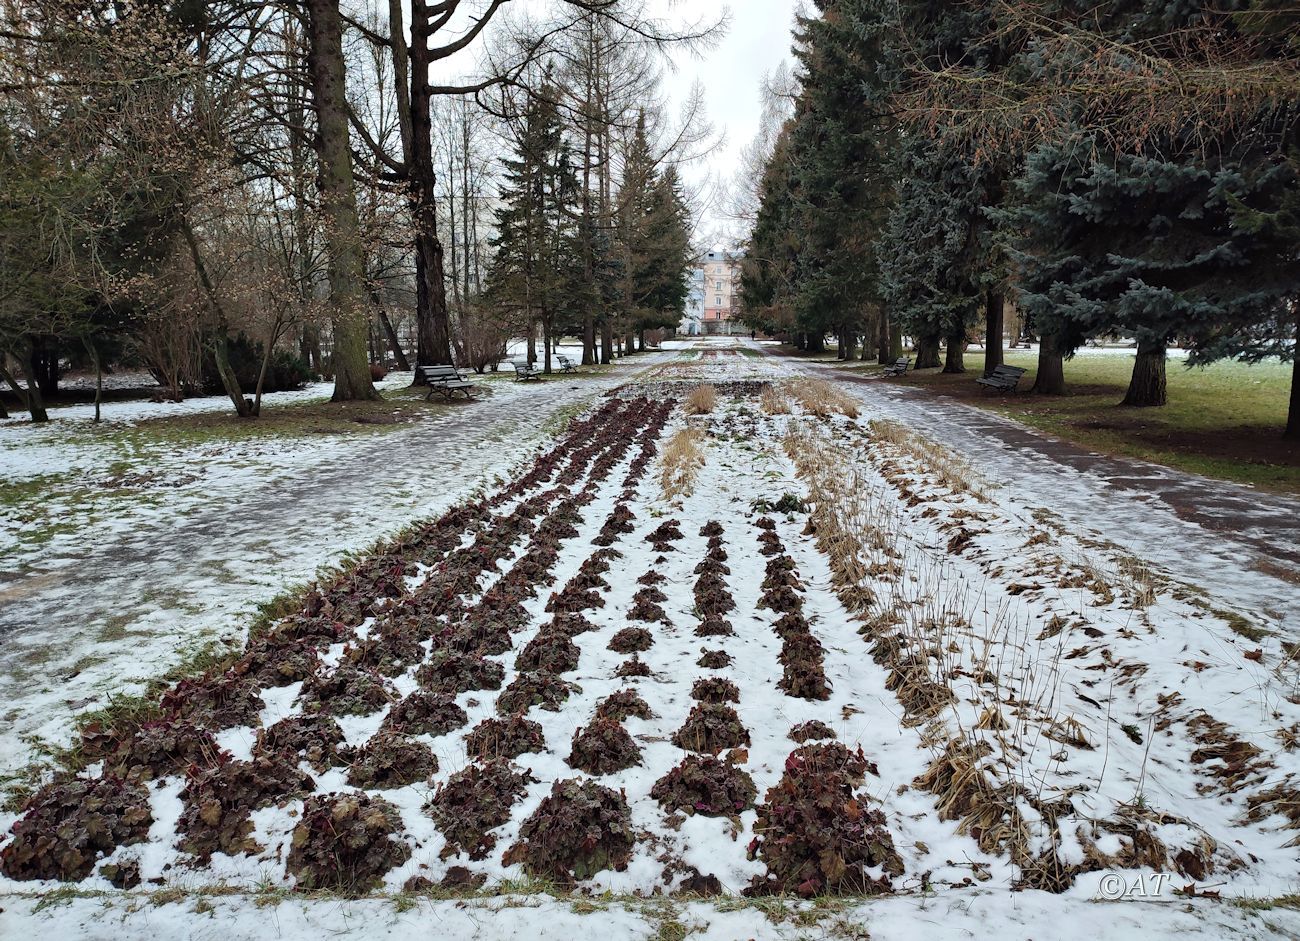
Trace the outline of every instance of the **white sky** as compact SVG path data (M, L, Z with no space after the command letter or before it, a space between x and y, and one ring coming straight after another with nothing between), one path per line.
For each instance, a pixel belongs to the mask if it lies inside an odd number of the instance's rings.
M697 236L707 241L712 234L732 233L734 225L724 217L722 187L730 185L738 170L740 152L758 132L761 110L761 82L789 57L796 0L651 0L642 0L645 12L670 27L712 22L726 14L727 28L713 46L694 53L679 51L664 75L664 91L670 115L676 116L689 96L693 84L698 81L704 89L705 115L718 137L718 144L708 155L681 168L683 178L700 199ZM462 70L475 58L472 46L465 54L450 58L441 69L435 66L434 79L460 78ZM520 12L539 13L550 5L546 0L517 0L513 8ZM386 0L360 0L364 3L386 10ZM467 11L482 8L486 0L477 0L477 5L467 5ZM466 17L458 16L456 23L462 26Z
M729 230L733 226L720 214L718 184L730 184L738 169L740 152L758 133L761 110L761 82L790 56L794 12L797 0L735 0L731 4L716 0L696 0L684 3L673 0L650 0L646 8L667 20L683 22L699 18L714 18L729 11L727 31L715 47L694 55L683 53L675 56L675 70L665 74L666 92L674 108L687 99L693 82L699 81L704 88L706 115L721 139L717 148L704 159L683 169L683 177L706 197L698 232L702 235Z

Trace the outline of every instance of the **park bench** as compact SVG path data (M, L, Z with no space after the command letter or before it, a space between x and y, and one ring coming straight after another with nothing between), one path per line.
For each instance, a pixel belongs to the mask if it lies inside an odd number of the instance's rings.
M516 374L516 381L525 381L529 379L541 379L542 373L525 360L511 360L511 363L515 370Z
M472 383L468 382L454 365L419 365L416 369L416 383L427 385L426 402L435 391L441 391L446 398L450 399L454 391L462 391L467 399L471 398L473 387Z
M901 375L905 373L911 364L911 359L907 357L900 357L892 364L886 366L882 373L885 377L893 377Z
M557 358L561 368L561 372L566 373L577 372L577 365L568 356L558 353Z
M1019 381L1027 370L1023 368L1003 365L999 365L987 376L977 379L977 383L996 390L1005 392L1014 391Z

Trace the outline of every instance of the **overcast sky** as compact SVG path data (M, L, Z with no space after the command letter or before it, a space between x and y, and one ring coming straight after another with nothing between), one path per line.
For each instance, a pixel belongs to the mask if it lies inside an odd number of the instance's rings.
M773 73L781 62L790 58L791 34L796 0L695 0L686 3L669 0L653 0L646 6L657 15L679 23L729 13L727 31L715 47L694 55L680 54L675 57L675 70L665 75L667 95L676 107L686 99L693 82L698 81L703 85L708 118L720 136L720 146L706 158L683 170L686 180L712 198L705 206L700 226L701 235L727 228L727 221L720 216L714 184L729 184L736 174L741 149L752 140L758 131L761 107L760 87L764 76Z
M722 214L723 190L736 176L741 151L755 136L760 125L762 80L790 57L794 12L799 0L642 0L644 11L670 28L713 22L726 15L727 28L711 47L694 52L678 51L664 75L664 97L668 99L669 114L675 117L689 98L692 85L698 81L703 88L706 117L717 135L718 144L708 155L681 168L684 180L701 199L697 235L702 238L736 228ZM451 57L432 71L435 80L464 79L481 43L476 43L463 55ZM535 15L555 6L554 0L516 0L510 10ZM385 0L359 0L377 9L386 9ZM465 29L472 20L461 15L454 27ZM466 10L483 10L488 0L478 0Z

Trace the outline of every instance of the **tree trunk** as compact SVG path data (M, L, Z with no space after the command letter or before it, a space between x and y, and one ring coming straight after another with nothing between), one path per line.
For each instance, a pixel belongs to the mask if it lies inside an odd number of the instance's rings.
M814 353L823 353L825 350L825 339L824 334L818 331L812 331L807 334L807 351Z
M931 368L939 367L941 363L939 352L939 336L924 336L917 338L916 349L916 358L914 369Z
M607 317L601 325L601 356L600 361L602 365L606 365L610 364L613 354L613 325L611 320Z
M1155 341L1142 340L1139 344L1128 390L1121 404L1138 407L1161 406L1167 404L1166 367L1166 345L1163 340Z
M40 391L43 398L48 400L57 396L59 376L57 338L46 335L33 335L30 339L30 361L28 369L29 381L33 382Z
M101 421L102 384L103 369L102 360L95 344L87 335L82 341L95 369L96 377L95 398L94 402L95 410L93 423L98 425Z
M251 402L244 397L229 361L228 348L228 322L224 308L206 267L195 235L187 217L183 216L180 227L202 288L216 319L216 327L212 341L212 351L219 378L239 417L250 417L254 414Z
M885 309L882 304L878 309L875 329L876 333L874 347L870 352L865 344L862 356L864 362L870 355L874 354L878 363L883 365L893 361L890 358L890 348L893 331Z
M946 341L946 352L943 373L965 373L964 358L964 352L967 342L964 330L958 333L950 334Z
M984 376L987 376L1004 363L1003 354L1004 313L1005 305L1003 293L990 289L986 294L986 330Z
M411 365L400 345L400 341L386 309L382 304L378 290L372 286L369 293L372 302L378 313L379 324L385 336L387 344L393 355L397 369L404 371L411 371Z
M544 365L543 372L549 375L552 371L552 347L550 317L548 313L544 312L541 319L543 358ZM533 343L534 333L530 329L530 345Z
M333 401L380 399L372 383L366 347L368 323L365 307L365 276L360 227L355 198L342 40L342 24L337 0L308 0L309 53L308 64L317 119L316 147L319 160L319 195L327 253L333 330L333 348L331 363L335 378ZM441 284L441 255L439 247L437 276Z
M527 361L531 366L537 362L537 320L530 319L527 327L526 348L526 355Z
M892 362L902 357L903 353L903 336L902 331L896 319L889 319L887 322L887 328L889 339L889 352L886 362Z
M1045 333L1040 335L1040 342L1036 377L1032 392L1047 395L1063 395L1065 391L1063 371L1063 357L1059 350L1055 337Z
M645 339L645 329L638 329L636 336L637 343L636 348L637 352L644 352L646 348Z
M19 399L21 405L28 410L30 419L34 423L43 423L49 420L48 415L41 397L38 384L29 377L26 389L21 386L14 375L5 367L3 354L0 354L0 377L6 381Z

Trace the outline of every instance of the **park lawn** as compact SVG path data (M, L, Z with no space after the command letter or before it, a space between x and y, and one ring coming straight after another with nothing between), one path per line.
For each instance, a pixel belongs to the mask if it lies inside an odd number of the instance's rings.
M1290 364L1222 362L1191 370L1172 358L1167 371L1169 405L1157 409L1120 406L1133 364L1132 354L1084 351L1065 364L1066 396L998 395L975 384L983 363L983 351L977 348L966 353L967 373L947 376L936 370L908 373L901 381L1005 414L1040 430L1105 453L1138 458L1195 473L1280 492L1300 493L1300 445L1281 439L1286 417L1292 370ZM1006 363L1028 369L1019 388L1030 389L1036 373L1036 352L1006 351Z

